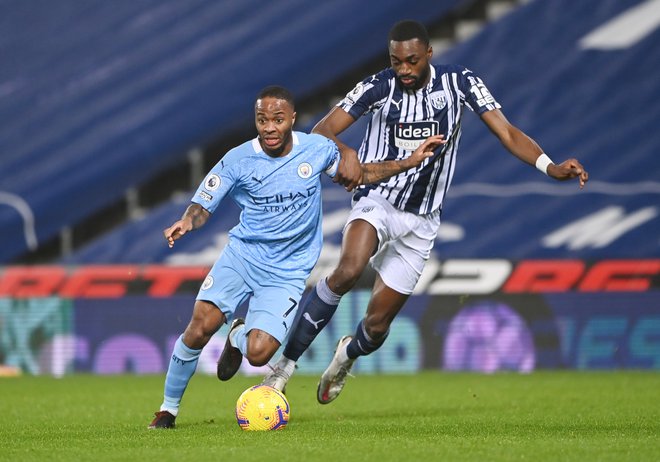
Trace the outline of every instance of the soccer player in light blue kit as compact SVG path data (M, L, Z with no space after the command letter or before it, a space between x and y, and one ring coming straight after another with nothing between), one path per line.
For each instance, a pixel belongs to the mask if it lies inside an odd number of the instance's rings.
M229 151L208 174L197 190L183 217L163 232L170 247L188 232L203 226L225 196L231 197L242 209L239 222L229 233L229 242L202 284L196 299L191 319L184 333L176 341L165 381L164 400L149 428L173 428L183 394L196 368L202 349L221 326L233 318L235 310L250 296L248 311L245 319L233 319L226 344L218 363L217 375L222 380L229 380L239 369L243 355L255 366L265 365L284 341L294 319L306 281L320 254L322 243L321 216L321 174L335 175L341 159L336 143L320 135L292 131L296 116L292 94L283 87L271 86L260 91L255 104L255 120L258 137ZM432 155L443 142L442 135L428 138L412 155L404 159L379 163L361 164L360 183L377 182L420 164Z

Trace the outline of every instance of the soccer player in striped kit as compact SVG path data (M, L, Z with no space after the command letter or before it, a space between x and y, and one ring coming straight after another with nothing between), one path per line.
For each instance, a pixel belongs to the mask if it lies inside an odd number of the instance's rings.
M367 355L378 349L387 337L391 323L413 290L429 257L439 227L442 204L453 175L461 132L461 119L465 107L478 114L489 129L513 155L557 180L577 179L582 189L589 175L575 158L555 165L534 140L507 121L498 104L480 78L470 70L458 65L435 65L430 63L432 52L427 31L420 22L405 20L394 25L389 33L388 46L391 66L361 81L312 130L336 141L347 167L339 172L339 182L351 191L359 183L358 153L336 137L364 114L372 115L359 151L361 162L377 162L402 158L415 149L429 136L443 134L447 143L436 148L434 155L416 168L401 173L379 183L361 186L354 192L352 209L344 230L340 262L327 278L320 280L301 309L302 315L289 339L282 356L263 382L283 390L294 369L295 363L333 316L342 296L350 290L370 261L377 274L365 317L359 323L354 334L340 339L333 359L321 378L317 393L318 402L327 404L339 395L354 361L360 356Z

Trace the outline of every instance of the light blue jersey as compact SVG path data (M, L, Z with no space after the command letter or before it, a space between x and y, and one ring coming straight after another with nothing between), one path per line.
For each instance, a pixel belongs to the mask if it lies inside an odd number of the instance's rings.
M316 263L322 246L321 213L321 185L320 176L323 172L334 178L340 158L339 152L335 143L320 135L293 132L293 148L287 156L274 158L263 152L257 138L247 142L229 151L208 174L197 190L192 200L213 214L225 196L230 196L242 209L238 225L231 229L228 247L251 263L281 277L306 279Z
M265 154L256 138L229 151L219 163L215 165L198 188L192 200L213 214L226 196L230 196L242 209L238 225L231 229L228 244L209 272L201 286L196 299L216 306L224 314L226 323L235 317L237 308L249 298L249 303L244 323L233 332L230 346L237 347L243 356L247 356L249 333L253 330L266 332L282 345L294 322L306 281L320 254L322 243L321 216L321 186L320 175L324 172L333 177L336 173L339 161L338 147L323 136L292 132L292 151L284 157L274 158ZM184 392L197 365L202 350L186 347L183 334L176 342L167 372L164 401L160 409L176 416Z

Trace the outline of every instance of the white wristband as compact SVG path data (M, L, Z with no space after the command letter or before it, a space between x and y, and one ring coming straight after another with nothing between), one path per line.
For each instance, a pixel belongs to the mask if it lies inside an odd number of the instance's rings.
M535 165L538 170L547 175L547 169L550 164L554 164L554 162L544 153L542 153L537 159Z

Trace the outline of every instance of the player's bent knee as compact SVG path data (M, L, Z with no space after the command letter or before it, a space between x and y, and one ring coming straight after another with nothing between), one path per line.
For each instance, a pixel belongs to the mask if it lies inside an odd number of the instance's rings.
M206 345L215 332L225 323L226 319L225 315L213 304L209 302L198 300L194 306L193 314L184 334L184 343L192 348L200 348ZM185 342L186 338L187 339L199 346L196 347Z
M260 367L266 365L273 355L275 351L263 350L250 350L250 348L246 357L248 361L252 366L256 367Z
M259 367L268 363L279 347L280 344L274 337L267 333L258 329L253 329L249 334L246 358L252 366Z
M328 284L331 290L336 293L342 295L349 291L357 282L361 275L363 268L353 265L340 265L328 279Z
M208 342L212 334L208 335L201 324L191 322L186 329L184 333L183 340L184 344L188 347L194 349L200 349L204 347Z

